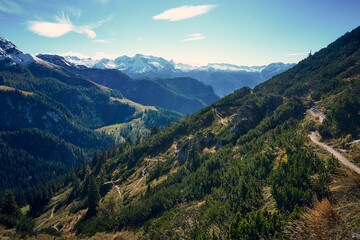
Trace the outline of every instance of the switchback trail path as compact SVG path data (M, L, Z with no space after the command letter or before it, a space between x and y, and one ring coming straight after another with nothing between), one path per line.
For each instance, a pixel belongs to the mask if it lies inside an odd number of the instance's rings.
M135 189L138 185L143 179L145 176L146 172L146 168L147 167L143 168L142 173L142 175L139 181L135 184L131 190Z
M49 218L49 219L53 218L55 207L53 207L51 213L50 217Z
M318 139L316 135L316 132L312 132L309 134L310 140L319 146L320 146L333 155L345 166L349 168L359 174L360 174L360 168L351 162L343 155L330 146L324 143L318 141ZM316 115L319 117L318 120L321 124L322 123L326 116L315 106L314 106L308 110L311 115L315 117Z
M215 108L213 108L213 111L216 116L219 117L222 125L227 126L227 122L226 124L223 119L219 114Z
M309 134L310 139L316 144L322 147L327 151L336 157L342 164L359 174L360 174L360 168L354 164L352 163L347 159L340 153L334 149L330 146L326 145L325 143L319 142L315 132L311 132L311 134Z
M115 181L111 181L103 183L106 184L113 184L113 187L115 187L121 199L121 197L122 197L120 189L114 182Z
M162 162L166 162L166 159L160 158L155 158L145 157L145 159L143 160L150 162L158 162L158 161Z

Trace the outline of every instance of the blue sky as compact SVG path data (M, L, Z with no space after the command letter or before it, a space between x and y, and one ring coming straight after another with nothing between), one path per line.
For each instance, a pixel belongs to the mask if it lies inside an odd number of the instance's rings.
M0 0L0 34L15 43L22 51L33 54L46 53L81 55L97 58L108 57L113 58L123 55L133 56L138 53L155 55L177 62L201 65L218 62L231 63L239 65L261 65L273 62L297 62L305 57L311 48L314 53L360 24L360 0L191 0L34 0Z

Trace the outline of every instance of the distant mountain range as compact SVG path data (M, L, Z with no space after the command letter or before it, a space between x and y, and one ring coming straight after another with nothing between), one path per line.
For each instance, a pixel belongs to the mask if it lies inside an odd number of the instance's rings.
M120 91L126 98L144 105L161 107L176 111L184 114L193 113L214 102L220 98L214 93L214 92L211 86L207 86L203 83L195 79L187 77L165 78L151 78L133 79L117 69L105 69L91 68L81 65L76 65L67 61L65 58L57 55L41 54L36 57L54 65L60 66L75 74L83 76L91 81L106 87Z
M117 69L133 78L142 78L146 77L151 78L166 77L164 78L183 77L189 77L197 79L208 85L213 87L216 94L221 97L230 94L235 90L244 86L253 87L266 80L293 67L296 64L275 63L259 66L239 66L231 64L221 63L211 63L205 66L193 66L186 64L176 63L172 60L168 61L163 58L138 54L133 57L123 56L113 59L108 59L104 58L100 60L95 60L91 58L79 58L75 56L63 56L67 63L76 66L85 66L90 68L105 69Z

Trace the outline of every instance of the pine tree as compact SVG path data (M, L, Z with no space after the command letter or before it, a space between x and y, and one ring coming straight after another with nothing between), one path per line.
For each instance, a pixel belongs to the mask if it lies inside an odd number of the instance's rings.
M8 189L5 193L4 198L3 207L2 205L1 213L5 215L9 215L17 217L19 217L21 214L20 208L19 208L15 199L15 196L13 192L9 190Z
M197 138L195 138L191 146L191 147L188 152L187 157L188 162L188 166L191 171L195 171L200 165L201 161L200 156L200 148L199 143Z
M96 215L97 211L97 207L100 199L99 189L94 176L91 176L89 181L88 194L88 210L86 214L86 218L88 218Z

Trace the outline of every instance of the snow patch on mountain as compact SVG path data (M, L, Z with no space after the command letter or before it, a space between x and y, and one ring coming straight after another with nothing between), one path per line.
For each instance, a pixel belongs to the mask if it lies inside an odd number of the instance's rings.
M0 60L5 60L7 59L19 64L23 65L27 65L36 61L40 60L34 56L30 54L25 54L18 49L15 45L4 37L0 37Z
M77 65L83 65L91 68L108 69L117 69L131 75L135 73L137 74L154 73L175 73L179 72L202 71L215 71L238 72L242 71L249 72L261 72L266 69L272 72L278 71L279 73L284 71L283 63L276 63L268 65L254 66L240 66L232 64L222 63L210 63L204 66L194 66L182 63L176 63L172 60L168 61L163 58L147 55L138 54L133 57L121 56L115 59L105 59L97 60L90 58L85 58L81 59L73 56L64 56L67 61Z

